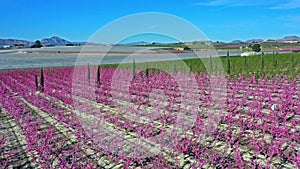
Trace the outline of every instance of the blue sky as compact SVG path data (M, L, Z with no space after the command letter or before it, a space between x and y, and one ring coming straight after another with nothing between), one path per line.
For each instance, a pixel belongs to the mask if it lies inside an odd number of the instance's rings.
M300 36L300 0L274 0L270 1L252 0L214 0L210 1L193 0L189 1L175 0L166 0L160 1L156 0L148 1L112 0L90 0L80 1L58 0L38 0L0 0L0 38L16 38L30 40L37 40L45 37L58 36L65 38L72 41L87 41L94 33L105 25L121 17L136 13L147 12L160 12L174 15L184 19L190 22L200 29L210 40L217 41L231 41L236 39L245 40L255 38L260 38L264 39L271 38L277 39L287 35L296 35ZM121 26L119 32L127 28Z

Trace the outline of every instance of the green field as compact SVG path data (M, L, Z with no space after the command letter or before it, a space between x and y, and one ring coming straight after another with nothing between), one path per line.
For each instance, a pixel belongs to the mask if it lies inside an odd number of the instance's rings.
M181 61L168 61L145 63L135 63L135 70L144 70L148 67L148 68L155 67L162 70L175 71L183 70L183 72L188 72L191 70L198 73L206 72L211 68L213 73L217 69L221 70L220 66L222 66L224 72L228 75L233 76L238 76L242 73L246 76L250 76L254 74L258 77L263 77L261 76L270 77L285 75L292 78L300 74L300 53L287 53L285 54L270 54L250 56L243 57L239 56L224 57L199 59L189 59ZM113 64L111 65L105 65L105 67L133 68L133 64L123 64L121 65ZM219 64L218 61L222 61ZM227 65L230 64L230 66Z

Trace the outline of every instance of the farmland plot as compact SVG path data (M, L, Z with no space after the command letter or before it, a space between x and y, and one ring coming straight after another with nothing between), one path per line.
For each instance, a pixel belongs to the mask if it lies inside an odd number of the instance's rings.
M102 68L81 66L74 68L44 68L42 74L40 69L16 70L0 72L0 101L1 105L0 118L0 146L0 166L6 168L20 167L25 168L246 168L295 168L300 167L300 121L299 84L298 77L293 80L283 77L276 77L272 79L257 79L253 77L223 78L206 74L197 74L177 72L170 74L162 71L146 70L138 70L134 75L131 69Z

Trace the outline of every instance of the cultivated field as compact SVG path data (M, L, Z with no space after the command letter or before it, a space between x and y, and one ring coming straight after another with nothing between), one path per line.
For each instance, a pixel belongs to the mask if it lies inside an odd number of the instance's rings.
M177 61L168 61L169 71L161 71L149 68L153 64L161 64L165 63L150 63L130 64L117 68L117 65L103 66L87 66L13 70L0 71L0 164L2 168L300 168L300 80L298 72L299 54L291 54L254 56L248 57L225 57L220 59L227 74L224 78L219 74L209 74L204 72L204 67L199 60L184 60L187 65L192 71L182 71ZM207 62L210 69L215 69L214 58L208 58L202 62Z

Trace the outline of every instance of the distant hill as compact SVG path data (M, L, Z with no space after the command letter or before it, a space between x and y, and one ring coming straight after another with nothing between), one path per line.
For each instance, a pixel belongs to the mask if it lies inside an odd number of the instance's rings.
M139 41L137 42L123 43L115 44L118 46L128 46L126 45L132 46L143 45L147 45L151 44L151 43L143 41Z
M229 43L237 44L244 43L243 41L239 40L234 40Z
M68 46L77 45L89 45L94 44L96 43L82 42L74 42L66 40L57 36L55 36L48 38L44 38L41 40L40 40L42 45L45 46L63 46L70 45ZM0 47L3 46L7 45L12 46L19 46L21 45L25 47L29 47L34 44L34 42L25 40L15 39L0 39ZM260 43L264 41L263 39L249 39L251 40L244 41L244 42L240 40L235 40L231 42L225 43L223 44L233 44L252 43ZM152 43L144 41L137 41L139 42L125 43L115 44L119 46L125 45L140 46L147 45L151 45ZM276 42L282 43L280 42L283 41L300 41L300 37L294 35L292 36L287 36L281 39L273 40ZM165 44L167 43L162 43L156 42L155 44L157 45L161 44ZM185 44L194 43L196 42L185 42ZM218 42L218 44L221 44L221 42Z
M300 40L300 37L296 36L287 36L285 37L281 40L292 41L296 41Z
M248 43L260 43L264 41L263 39L251 39L244 42Z
M70 44L83 45L87 44L91 44L92 43L82 42L72 42L64 39L57 36L54 36L49 38L45 38L41 40L40 40L42 45L45 46L65 46ZM12 46L19 45L24 45L25 47L29 47L35 43L30 41L25 40L13 39L0 39L0 46L8 45Z
M44 46L64 46L68 44L72 44L72 42L66 40L56 36L54 36L50 38L45 38L41 40L41 44Z
M12 39L0 39L0 46L8 45L10 46L19 45L30 46L34 43L29 41L24 40Z

